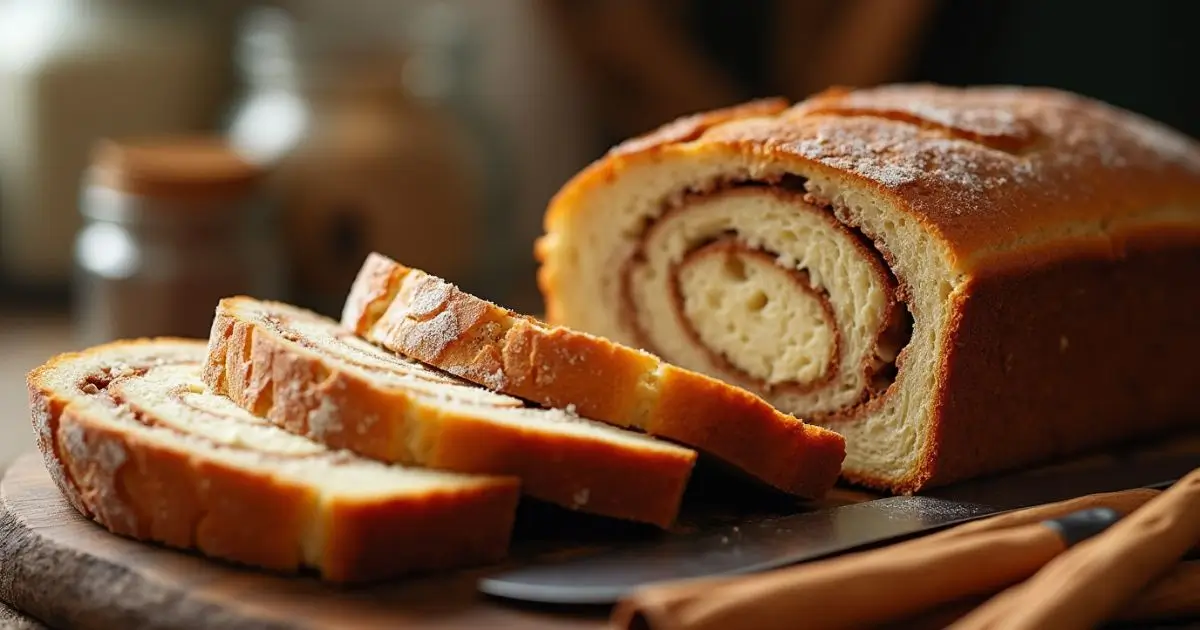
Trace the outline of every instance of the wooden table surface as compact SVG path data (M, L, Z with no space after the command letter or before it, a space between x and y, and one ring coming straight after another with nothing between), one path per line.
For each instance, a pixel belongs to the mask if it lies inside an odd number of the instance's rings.
M48 627L36 619L11 606L2 600L0 600L0 630L47 630ZM7 469L7 464L4 462L0 462L0 477Z

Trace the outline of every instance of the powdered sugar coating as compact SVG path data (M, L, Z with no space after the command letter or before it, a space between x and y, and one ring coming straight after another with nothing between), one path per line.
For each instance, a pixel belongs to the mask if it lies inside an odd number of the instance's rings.
M1096 101L1053 90L1003 87L962 89L927 86L894 86L821 97L801 103L775 117L755 116L711 127L700 141L727 144L739 150L770 155L791 154L874 184L958 251L974 253L1010 249L1042 232L1059 233L1085 222L1100 234L1111 224L1151 209L1200 205L1200 144L1152 120Z
M1035 139L1037 133L1030 121L1018 114L1013 105L1021 101L1020 92L994 88L987 92L976 89L968 91L943 88L937 89L916 90L911 86L882 86L875 89L851 92L832 91L799 104L789 115L819 113L851 116L858 115L878 116L903 121L943 132L954 137L969 139L1001 150L1018 151Z
M89 514L67 472L57 450L54 435L55 420L50 403L45 394L39 393L33 397L30 404L31 420L43 462L52 480L60 492L77 511L85 515Z
M68 460L73 462L78 476L83 475L83 484L86 489L84 502L92 513L107 526L119 532L132 533L137 531L138 517L122 498L117 489L117 475L129 458L124 444L102 437L92 442L88 441L88 434L83 426L68 422L60 426L61 445Z
M365 336L373 341L389 338L401 339L403 347L416 349L419 357L440 357L476 322L482 313L481 309L473 308L462 300L459 290L452 285L439 279L415 271L405 276L395 297L375 326Z
M393 388L415 396L429 396L449 400L458 400L484 406L521 407L525 404L518 399L489 391L463 379L371 344L331 320L285 304L256 302L239 302L239 313L302 348L320 355L329 366L353 373L381 387ZM284 392L290 396L299 395L299 390L293 389ZM333 411L328 409L320 415L329 415ZM320 438L326 433L313 433Z
M372 319L377 315L377 310L386 306L391 284L391 269L384 259L372 252L367 258L352 284L350 295L344 305L341 320L342 325L356 332L362 332L373 323Z
M329 396L322 396L315 407L308 412L307 423L309 433L315 438L323 439L328 436L338 434L344 430L341 411L333 398Z
M53 446L54 440L52 427L53 417L48 399L41 395L33 396L30 406L31 421L40 451L52 460ZM56 464L55 468L59 468L59 476L54 469L50 471L56 482L62 487L62 480L56 477L61 476L61 469Z

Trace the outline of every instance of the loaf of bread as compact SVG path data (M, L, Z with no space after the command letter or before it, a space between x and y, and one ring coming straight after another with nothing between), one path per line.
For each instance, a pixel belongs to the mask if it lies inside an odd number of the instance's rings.
M378 254L370 254L354 283L344 308L342 324L372 342L497 391L555 408L573 408L579 415L669 439L702 450L783 491L805 497L821 497L836 481L845 452L843 439L835 433L806 423L778 411L757 395L704 375L673 366L650 354L594 336L559 327L552 327L464 292L441 279Z
M854 91L836 88L793 105L771 99L686 117L616 147L569 181L550 203L536 251L547 320L657 353L663 359L750 389L782 410L841 433L847 440L846 478L881 489L908 492L1156 433L1200 418L1199 336L1195 323L1200 304L1200 149L1195 141L1150 120L1089 99L1049 89L896 85Z
M492 562L505 556L519 498L519 482L511 477L445 473L388 465L327 447L270 425L226 399L206 391L199 377L206 344L196 340L162 338L117 342L55 357L28 375L32 419L44 459L57 486L78 511L116 534L184 549L194 549L209 556L281 572L317 571L324 580L343 582L373 580L414 572Z
M573 510L666 526L674 522L697 454L690 449L579 417L563 410L531 407L521 400L493 392L373 346L329 318L286 304L237 297L222 300L216 310L203 377L206 384L246 409L280 427L337 448L344 448L380 460L462 472L510 475L520 479L523 493Z

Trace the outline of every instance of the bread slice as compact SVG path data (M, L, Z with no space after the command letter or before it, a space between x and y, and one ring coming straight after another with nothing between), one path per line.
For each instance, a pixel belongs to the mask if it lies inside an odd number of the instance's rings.
M820 497L836 482L845 452L842 436L777 411L760 397L710 377L665 363L654 355L567 328L552 327L466 293L443 280L375 253L368 256L354 283L344 309L341 323L370 341L498 391L553 407L574 409L582 416L637 429L700 449L783 491L806 497Z
M117 342L55 357L28 374L32 418L43 455L56 483L75 508L115 534L201 552L209 556L283 572L315 569L323 579L338 582L374 580L422 570L443 569L499 560L505 555L519 497L519 482L511 477L466 475L405 468L373 461L285 432L240 409L229 400L206 391L199 377L206 344L196 340L162 338Z
M217 307L204 374L205 383L243 407L287 430L375 458L461 472L505 474L520 478L524 494L574 510L667 527L675 520L696 458L694 450L586 419L562 410L530 407L524 401L494 392L371 345L331 319L285 304L238 297L222 300Z

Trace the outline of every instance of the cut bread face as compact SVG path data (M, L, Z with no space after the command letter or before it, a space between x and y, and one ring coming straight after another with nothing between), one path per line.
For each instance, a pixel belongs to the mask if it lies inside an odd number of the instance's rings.
M778 408L843 434L849 447L842 473L853 481L897 492L919 489L931 439L934 389L949 297L958 283L947 253L918 222L905 217L886 197L878 196L841 174L731 149L697 150L690 144L668 145L656 159L633 159L611 183L580 188L562 199L539 246L541 283L555 321L655 352L673 362L749 388Z
M342 317L342 324L374 343L496 391L555 408L571 408L584 417L666 438L709 454L782 491L805 497L820 497L836 482L845 453L842 436L780 412L748 390L661 361L657 356L589 334L545 324L466 293L439 278L405 266L379 253L369 255L352 287Z
M204 373L205 383L243 408L288 431L382 460L462 472L509 475L520 478L524 494L573 510L667 527L675 521L697 455L693 450L639 433L592 421L565 410L534 407L517 398L492 391L368 343L332 319L286 304L236 297L220 301L211 334Z
M336 582L360 582L497 561L505 556L519 498L519 481L512 477L457 474L389 465L314 442L272 426L205 388L200 377L206 345L198 340L160 338L117 342L55 357L28 375L33 420L43 455L56 483L77 510L116 534L182 549L194 549L208 556L281 572L315 571L323 579Z

